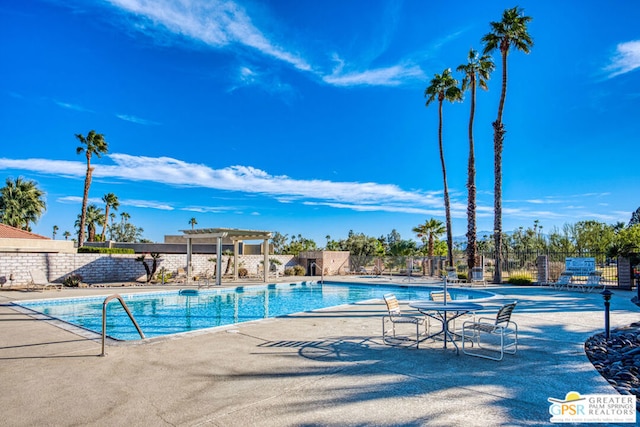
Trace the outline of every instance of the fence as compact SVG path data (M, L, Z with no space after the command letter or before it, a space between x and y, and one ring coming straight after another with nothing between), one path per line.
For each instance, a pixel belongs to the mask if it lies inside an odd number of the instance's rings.
M555 281L565 269L566 258L574 258L587 257L595 259L595 268L602 273L602 280L608 286L618 286L618 264L616 259L608 258L605 253L583 252L551 252L529 251L512 251L505 254L502 261L502 281L506 282L512 277L528 278L534 283L538 282L538 271L537 260L539 256L543 255L547 256L548 264L548 281ZM416 256L396 257L355 256L351 254L350 261L351 271L364 274L407 275L410 271L412 275L442 277L447 266L446 257L420 257ZM495 270L495 257L493 252L481 253L478 265L483 267L484 279L491 283ZM454 256L454 263L456 271L461 278L469 278L466 254L457 252Z

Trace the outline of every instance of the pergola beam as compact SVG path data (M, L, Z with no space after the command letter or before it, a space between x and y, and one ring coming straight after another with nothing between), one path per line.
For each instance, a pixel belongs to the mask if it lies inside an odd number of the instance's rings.
M179 230L184 233L187 240L187 273L189 282L193 274L191 262L192 254L192 244L194 239L210 239L214 238L217 240L216 247L216 285L221 285L222 279L221 269L222 259L222 238L230 238L234 245L234 279L238 279L237 262L238 242L248 240L263 240L264 268L264 281L266 284L268 280L269 260L269 250L268 241L272 236L271 232L265 231L235 229L221 228L206 228L204 229L199 229Z

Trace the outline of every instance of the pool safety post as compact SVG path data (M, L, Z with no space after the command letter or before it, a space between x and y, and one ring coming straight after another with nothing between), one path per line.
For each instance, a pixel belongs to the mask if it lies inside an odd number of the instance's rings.
M610 337L610 300L613 293L607 289L600 293L602 294L604 299L605 315L605 338L608 346Z

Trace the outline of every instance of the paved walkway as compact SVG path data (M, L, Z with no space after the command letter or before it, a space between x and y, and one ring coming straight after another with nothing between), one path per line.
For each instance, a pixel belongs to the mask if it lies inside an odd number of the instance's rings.
M429 344L419 350L384 346L380 338L383 302L364 303L239 325L220 330L143 344L108 346L106 357L100 357L100 343L17 312L8 303L12 300L149 290L146 288L53 290L42 293L0 291L0 398L1 424L15 426L65 425L196 426L342 426L346 425L463 426L535 426L549 424L549 397L562 398L569 392L616 394L583 354L583 343L589 336L602 331L604 321L602 295L560 291L545 288L501 286L495 289L507 300L520 301L512 318L520 327L519 353L496 362L443 351L441 342ZM631 303L632 291L613 291L611 327L627 325L638 320L638 307Z

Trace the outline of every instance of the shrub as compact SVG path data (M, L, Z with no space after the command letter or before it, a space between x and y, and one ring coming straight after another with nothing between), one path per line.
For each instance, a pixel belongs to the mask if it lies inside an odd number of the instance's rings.
M286 269L285 267L284 274L286 276L292 276L296 274L296 272L294 268L292 267L287 267Z
M85 246L78 248L77 253L94 253L115 254L133 254L136 252L130 248L110 248L90 247Z
M513 274L509 277L508 282L509 284L518 285L531 285L532 283L532 279L528 276L521 274Z
M82 277L78 274L73 273L68 275L63 279L63 285L67 287L78 287L82 281Z
M248 273L248 270L246 268L242 267L241 267L239 268L238 269L238 276L241 277L247 277Z
M296 265L293 267L294 273L297 276L303 276L306 274L306 270L303 266L299 265Z
M457 273L457 275L459 280L466 281L468 278L468 276L466 272Z

